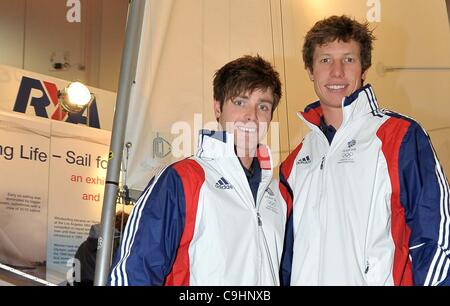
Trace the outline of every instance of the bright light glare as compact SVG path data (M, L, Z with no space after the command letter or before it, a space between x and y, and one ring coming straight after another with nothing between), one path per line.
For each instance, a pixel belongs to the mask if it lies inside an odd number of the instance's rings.
M67 89L67 95L70 102L71 103L81 106L85 106L86 105L90 102L91 98L91 94L88 88L83 84L79 82L72 82Z

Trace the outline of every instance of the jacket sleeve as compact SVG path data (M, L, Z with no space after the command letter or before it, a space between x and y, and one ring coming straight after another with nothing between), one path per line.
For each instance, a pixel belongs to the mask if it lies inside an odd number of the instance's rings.
M182 234L185 222L186 205L182 182L178 174L172 167L168 167L160 174L153 178L137 202L128 220L120 246L115 255L110 276L110 285L163 285L166 277L171 270Z
M292 211L293 195L292 190L287 181L285 177L286 173L285 173L283 165L281 165L280 170L280 192L285 203L287 207L287 221L285 233L283 252L281 260L280 275L280 281L282 286L289 286L290 284L292 264L293 254L293 245L294 241L293 228Z
M408 129L400 146L399 159L400 200L405 210L406 221L411 231L409 243L414 285L450 285L450 277L449 270L450 262L449 239L450 223L449 186L448 181L437 158L428 136L418 124L413 122Z

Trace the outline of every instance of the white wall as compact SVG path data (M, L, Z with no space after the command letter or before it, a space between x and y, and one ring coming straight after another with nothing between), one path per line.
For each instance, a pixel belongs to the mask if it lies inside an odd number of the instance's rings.
M66 19L66 14L69 9L64 0L18 0L12 1L0 0L0 42L3 46L0 50L0 63L48 75L67 80L80 80L92 86L116 92L117 87L124 36L128 3L128 0L81 0L81 23L69 23ZM50 60L52 54L56 54L55 61L63 61L64 55L68 55L71 67L61 71L55 71Z
M2 46L0 49L0 63L6 64L20 68L23 68L23 54L24 34L25 22L24 24L25 6L25 0L18 0L14 1L0 0L0 42Z
M123 46L125 37L126 20L128 8L128 0L102 0L101 36L100 57L99 82L97 87L115 91L117 90Z
M64 79L86 80L86 72L77 66L83 65L85 60L81 53L85 50L84 46L85 42L83 38L83 30L84 23L70 23L66 21L66 14L67 8L64 1L44 0L37 1L26 1L27 8L25 19L25 50L24 69L38 72ZM67 54L71 67L64 71L55 71L50 60L51 53L56 53L56 61L63 61L64 54Z
M450 67L450 37L449 22L445 0L381 0L381 21L370 24L376 37L371 67L366 82L373 85L380 105L414 118L419 121L430 134L440 158L448 173L450 170L450 87L450 70L402 70L384 73L380 67L387 66L412 67ZM309 129L297 118L295 112L303 110L305 106L317 99L304 67L301 52L305 34L315 22L328 16L346 14L354 17L360 21L365 21L369 8L366 0L282 0L282 6L286 69L287 115L289 130L289 144L292 151Z

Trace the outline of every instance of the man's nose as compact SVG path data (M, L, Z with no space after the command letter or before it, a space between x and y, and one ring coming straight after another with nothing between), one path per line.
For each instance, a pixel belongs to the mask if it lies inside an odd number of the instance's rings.
M257 108L255 107L248 107L246 111L245 118L246 121L256 121L257 117Z
M340 77L344 76L344 70L343 63L340 61L335 61L332 65L332 69L331 73L333 77Z

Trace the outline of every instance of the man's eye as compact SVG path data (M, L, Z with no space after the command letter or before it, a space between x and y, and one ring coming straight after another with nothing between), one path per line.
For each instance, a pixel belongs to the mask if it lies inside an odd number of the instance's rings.
M353 63L355 60L355 59L351 57L347 57L346 59L345 57L345 62L349 63Z
M259 106L260 110L265 111L269 111L272 109L267 105L263 104Z
M331 60L328 58L323 58L319 61L322 63L329 63Z
M233 103L238 106L242 106L244 103L244 101L240 100L234 100Z

